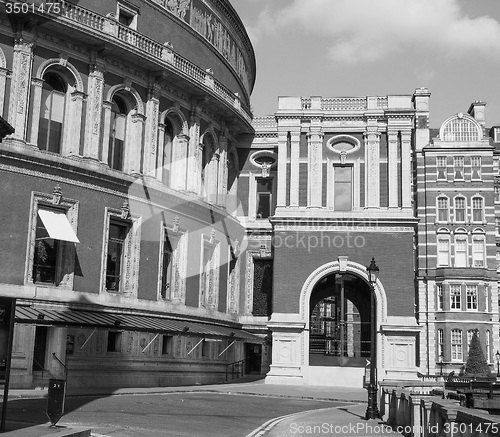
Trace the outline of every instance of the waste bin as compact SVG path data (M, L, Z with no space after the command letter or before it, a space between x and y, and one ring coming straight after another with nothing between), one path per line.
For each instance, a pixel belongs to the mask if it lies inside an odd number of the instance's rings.
M61 379L50 379L49 381L46 414L54 427L62 416L64 412L65 391L66 381Z

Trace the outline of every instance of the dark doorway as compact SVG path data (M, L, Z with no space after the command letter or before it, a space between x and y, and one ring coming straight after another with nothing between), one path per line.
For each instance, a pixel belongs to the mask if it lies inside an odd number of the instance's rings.
M310 308L310 366L316 366L364 367L370 355L370 329L371 325L370 304L370 289L368 283L353 274L332 274L324 278L317 283L311 295Z
M261 372L262 349L262 345L256 344L246 343L246 372L244 373L260 374Z
M44 326L36 326L35 331L34 349L33 360L33 371L40 371L44 370L46 351L47 336L48 328Z

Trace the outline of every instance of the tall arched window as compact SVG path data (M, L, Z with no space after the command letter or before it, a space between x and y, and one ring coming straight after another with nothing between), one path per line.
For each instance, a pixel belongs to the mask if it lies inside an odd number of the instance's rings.
M112 168L118 170L123 170L123 165L124 149L126 129L126 123L128 110L125 101L119 96L115 95L112 100L111 117L111 126L109 139L108 160L108 165Z
M201 174L202 190L202 196L206 198L209 202L217 203L218 183L218 165L214 141L211 135L205 135L203 139L202 168Z
M43 77L44 81L42 89L42 103L41 107L39 128L38 135L38 147L42 150L57 153L61 152L62 135L66 97L66 93L68 88L65 80L58 74L54 72L46 72Z

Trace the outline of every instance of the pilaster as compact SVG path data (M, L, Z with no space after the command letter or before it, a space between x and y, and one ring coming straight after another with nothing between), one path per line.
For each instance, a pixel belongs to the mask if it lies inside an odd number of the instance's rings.
M398 167L398 141L399 131L388 130L388 188L389 200L388 204L389 208L398 208L399 204L399 190Z
M33 57L34 39L33 35L24 34L16 36L14 44L10 95L8 121L14 128L13 138L26 141L26 129L28 113Z
M411 130L401 131L401 172L402 188L401 186L402 194L402 208L411 208L412 177L411 164L412 160L411 151Z
M380 208L380 133L376 125L370 125L370 120L367 130L364 134L365 146L365 181L366 185L365 196L365 208Z
M320 127L312 130L307 134L308 150L308 207L315 208L322 208L322 148L324 135Z
M157 136L158 140L157 159L155 170L155 175L157 179L161 181L168 186L169 182L170 161L171 157L170 156L166 157L167 150L165 150L165 124L161 121L157 126Z
M218 189L217 204L220 206L224 206L226 202L227 192L227 175L228 171L227 162L227 138L228 130L223 128L223 132L219 140L219 146L220 154L218 175L219 179L218 184Z
M290 162L291 167L290 174L290 206L299 207L299 153L300 143L300 131L292 131L290 134L291 151Z
M187 190L192 193L199 194L201 190L200 184L201 178L201 156L200 135L200 117L196 107L191 112L189 130L189 140L188 161L187 166L188 170L187 175Z
M6 87L6 79L8 71L7 68L1 67L0 68L0 116L4 117L4 106Z
M286 206L287 177L287 162L288 158L287 154L288 136L288 132L284 131L280 131L278 134L278 170L277 203L277 207L282 207Z
M90 73L88 79L88 98L86 108L86 119L85 134L83 154L84 158L99 160L99 147L102 118L102 111L104 110L104 127L108 132L103 132L102 157L102 161L107 162L109 135L109 125L111 113L111 103L107 102L103 102L104 82L105 65L103 60L96 60L90 66ZM109 103L109 113L106 112Z
M158 134L159 104L159 98L160 86L154 83L151 83L148 92L148 100L146 104L146 119L144 140L143 163L143 174L155 177L156 173L157 152Z

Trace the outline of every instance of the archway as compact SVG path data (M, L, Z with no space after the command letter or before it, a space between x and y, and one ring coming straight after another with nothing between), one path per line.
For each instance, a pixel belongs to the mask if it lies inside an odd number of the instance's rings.
M371 326L370 305L370 287L364 280L357 276L349 273L330 273L315 284L310 297L309 336L309 366L366 367L366 359L370 357L370 330Z

